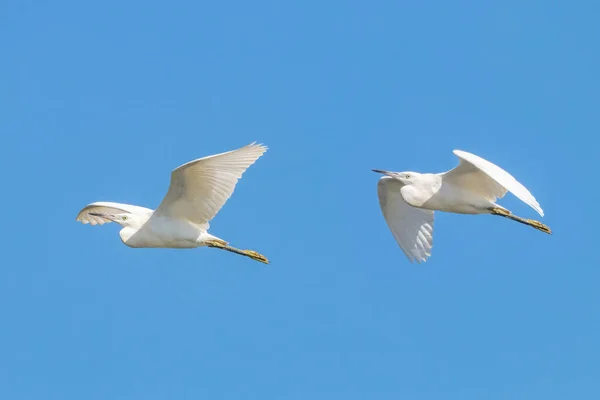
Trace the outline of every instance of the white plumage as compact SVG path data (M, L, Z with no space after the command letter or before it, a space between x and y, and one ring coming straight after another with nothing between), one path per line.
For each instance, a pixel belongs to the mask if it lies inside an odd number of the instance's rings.
M433 243L434 210L465 214L492 214L502 216L533 227L547 233L551 233L550 229L540 222L515 216L505 208L495 204L496 199L503 197L509 191L543 216L543 210L532 194L508 172L479 156L460 150L454 150L454 154L459 158L459 165L447 172L434 174L422 174L414 172L395 172L379 170L374 171L386 175L378 181L378 196L383 215L394 237L402 250L411 262L424 262L430 257Z
M172 171L170 185L166 195L156 210L132 205L109 202L97 202L89 204L78 213L77 220L85 224L100 225L113 221L119 223L123 228L119 233L124 244L133 247L191 248L203 246L215 247L241 254L262 262L269 263L265 257L251 250L241 250L228 246L227 242L208 233L210 222L219 211L232 194L238 181L249 166L253 164L268 148L262 145L253 143L239 149L198 159L184 164Z

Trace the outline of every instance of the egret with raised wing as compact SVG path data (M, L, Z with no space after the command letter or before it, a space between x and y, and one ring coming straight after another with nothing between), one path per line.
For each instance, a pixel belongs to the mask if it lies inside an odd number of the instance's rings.
M543 210L530 192L510 174L487 160L465 151L456 150L452 152L459 158L459 164L452 170L442 173L395 172L379 170L372 171L386 175L378 181L378 198L383 215L394 237L402 250L411 262L424 262L430 257L433 244L434 210L463 214L490 214L504 217L533 227L543 232L551 234L550 228L540 222L515 216L507 209L494 203L498 198L502 198L509 191L543 216Z
M156 210L133 205L108 202L94 202L83 208L77 216L77 221L93 225L115 222L122 226L119 236L125 245L135 248L192 248L204 246L218 248L249 257L257 261L268 264L268 259L255 251L239 249L229 246L227 242L208 233L209 223L231 196L239 179L249 166L253 164L268 148L262 145L253 143L239 149L198 159L182 165L172 171L169 188L166 195Z

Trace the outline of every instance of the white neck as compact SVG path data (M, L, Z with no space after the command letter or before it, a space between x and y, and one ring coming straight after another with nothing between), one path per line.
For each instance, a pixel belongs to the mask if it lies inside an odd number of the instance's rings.
M121 239L124 244L127 244L127 242L138 230L138 229L128 226L120 230L119 234Z
M421 207L439 191L442 183L441 178L432 174L424 174L419 177L418 181L412 184L404 186L401 190L401 194L404 200L413 207Z

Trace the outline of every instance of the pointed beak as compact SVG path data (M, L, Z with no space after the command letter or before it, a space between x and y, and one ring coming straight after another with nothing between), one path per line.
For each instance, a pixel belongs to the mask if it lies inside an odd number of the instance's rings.
M89 213L89 215L95 216L103 218L110 220L114 220L115 218L115 216L111 214L95 213Z
M388 171L376 169L372 169L372 171L378 173L386 175L388 175L391 173Z

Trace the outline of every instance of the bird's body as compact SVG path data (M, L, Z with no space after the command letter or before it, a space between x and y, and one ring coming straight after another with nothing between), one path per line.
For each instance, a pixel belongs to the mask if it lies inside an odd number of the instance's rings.
M168 192L162 202L156 210L133 205L110 202L97 202L89 204L78 213L77 220L85 224L102 224L114 221L123 226L119 233L122 243L133 248L171 248L186 249L206 246L219 248L250 257L260 262L269 263L265 257L251 250L241 250L228 246L227 242L208 233L209 223L232 194L239 179L246 169L251 165L268 149L264 146L253 143L240 149L203 158L184 164L173 171Z
M448 182L444 182L441 174L419 174L413 176L415 181L414 184L401 186L400 190L403 198L410 206L436 211L440 211L464 214L474 214L489 213L488 208L495 204L486 199L474 197L471 192L461 187ZM381 179L395 179L390 177L384 177Z
M442 173L393 172L378 170L373 171L385 174L378 182L378 195L381 208L387 223L399 245L410 261L425 262L430 255L433 244L433 230L434 210L461 214L490 214L499 215L534 227L547 233L551 233L550 229L539 222L514 216L505 208L495 203L496 199L503 197L509 190L543 216L543 212L538 203L528 190L506 171L486 160L467 152L454 150L461 162L455 169Z
M182 220L174 219L158 216L151 216L139 229L128 227L123 228L119 233L123 243L130 247L137 248L192 248L205 246L205 240L213 237L192 223Z

